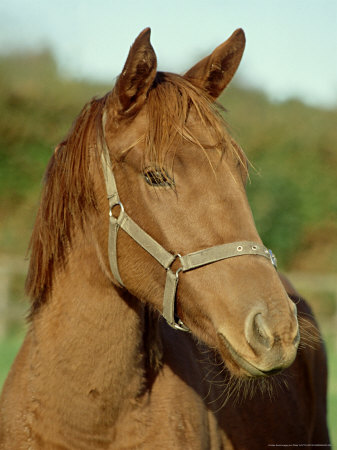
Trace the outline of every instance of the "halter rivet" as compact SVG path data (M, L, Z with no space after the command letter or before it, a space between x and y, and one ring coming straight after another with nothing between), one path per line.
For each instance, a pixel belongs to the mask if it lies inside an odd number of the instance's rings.
M241 252L243 249L243 247L242 246L238 246L237 249L237 251Z
M252 246L252 250L255 250L253 251L257 250L257 246L253 245L255 246Z

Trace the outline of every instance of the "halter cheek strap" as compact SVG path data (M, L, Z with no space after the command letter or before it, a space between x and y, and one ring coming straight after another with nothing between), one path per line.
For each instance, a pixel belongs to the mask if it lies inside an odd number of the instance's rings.
M166 278L163 302L163 310L162 314L170 326L181 331L190 331L176 315L175 310L176 292L180 273L195 269L202 266L233 257L245 255L257 255L269 259L276 269L276 259L272 252L261 244L247 241L230 243L220 245L204 249L184 255L170 253L155 240L130 218L125 211L118 194L115 178L112 171L109 153L105 140L103 140L103 151L101 157L109 204L109 260L112 273L120 285L124 286L118 269L117 250L117 244L118 232L120 228L124 231L154 258L158 261L161 266L166 270ZM173 263L178 258L181 265L175 273L171 268ZM117 205L120 209L119 215L116 219L112 212Z

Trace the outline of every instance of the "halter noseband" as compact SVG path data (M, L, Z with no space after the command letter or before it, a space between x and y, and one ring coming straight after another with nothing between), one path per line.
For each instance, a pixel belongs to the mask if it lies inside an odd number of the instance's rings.
M109 230L109 249L108 247L110 265L112 273L120 285L124 286L119 273L117 257L117 243L118 231L121 228L144 249L157 260L166 271L166 278L163 302L163 310L162 315L170 326L181 331L190 331L179 318L175 315L175 303L177 287L179 279L179 273L188 271L221 260L238 256L247 255L257 255L262 256L270 260L276 269L276 259L271 250L269 250L261 244L247 241L229 243L211 247L181 256L180 254L173 254L169 252L141 228L127 215L121 202L118 193L115 178L112 171L108 147L104 138L102 143L103 149L101 158L106 185L109 208L110 223ZM178 258L181 265L174 273L171 268L173 263ZM117 218L112 215L112 209L118 205L120 208L120 212ZM104 116L103 118L103 131L104 129Z

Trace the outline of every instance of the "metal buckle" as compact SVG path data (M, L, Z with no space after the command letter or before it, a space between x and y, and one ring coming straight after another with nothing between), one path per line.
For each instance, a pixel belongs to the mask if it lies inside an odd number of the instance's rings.
M182 319L177 318L177 322L174 323L174 328L180 331L189 332L191 332L189 328L180 320Z
M270 255L270 260L272 264L275 268L276 270L277 268L277 259L275 255L273 253L271 249L268 249L269 257Z
M170 264L166 269L167 270L171 270L171 268L174 263L177 259L178 257L180 261L181 259L181 254L177 253L179 254L175 254L174 257L173 261ZM183 269L182 264L181 267L178 268L175 273L176 278L178 279L179 273L184 270Z
M174 315L174 323L170 324L173 328L177 330L186 332L190 332L190 330L175 313ZM175 257L170 265L167 269L167 270L171 270L172 265L176 260L177 258L181 259L182 256L180 254L176 254ZM175 275L178 284L179 274L179 273L183 271L183 267L181 266L176 270ZM175 293L174 302L176 301L176 295Z
M118 220L121 215L125 211L124 208L123 204L119 201L117 202L116 202L112 205L110 207L109 212L109 216L112 217L113 217L117 220ZM113 216L112 211L116 206L119 206L120 208L120 212L117 218L116 218Z

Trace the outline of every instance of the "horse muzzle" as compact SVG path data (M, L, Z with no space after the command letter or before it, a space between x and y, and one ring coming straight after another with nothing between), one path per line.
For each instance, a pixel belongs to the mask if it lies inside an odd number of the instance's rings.
M276 325L266 316L261 313L253 313L246 318L244 335L245 341L241 346L229 341L224 332L218 331L221 353L224 352L226 361L230 367L231 371L235 374L252 377L264 376L268 376L276 374L290 366L295 359L300 340L299 328L297 322L296 307L293 316L282 324L282 319Z

